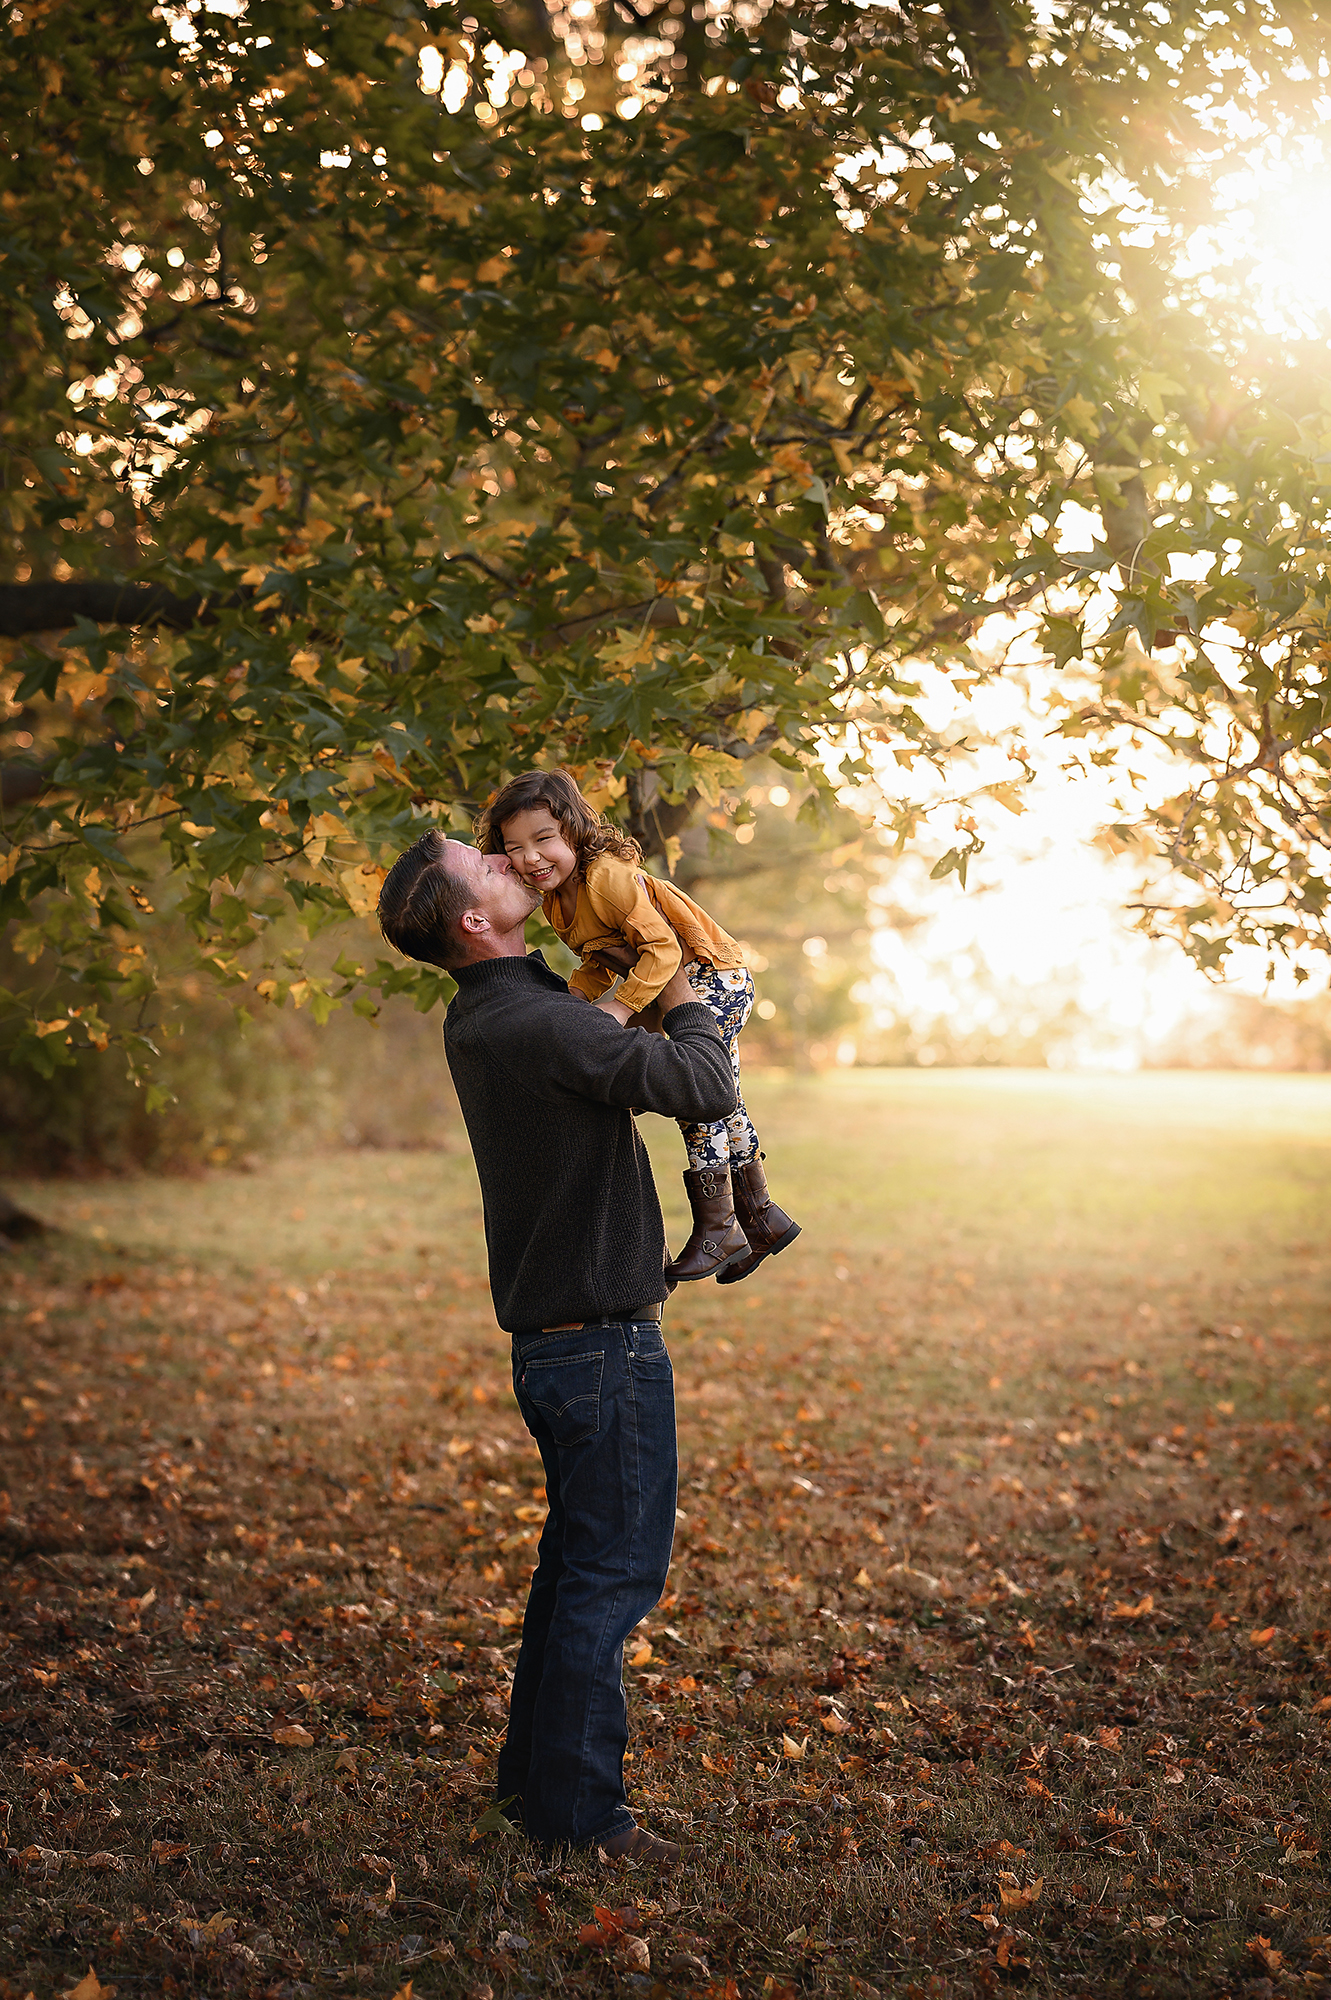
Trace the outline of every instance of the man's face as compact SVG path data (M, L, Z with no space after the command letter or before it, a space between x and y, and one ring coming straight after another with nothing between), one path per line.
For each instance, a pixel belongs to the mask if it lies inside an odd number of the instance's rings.
M496 933L505 937L520 928L540 901L540 893L525 884L505 855L485 854L469 844L449 839L447 861L449 872L463 877L470 883L475 908L483 913Z

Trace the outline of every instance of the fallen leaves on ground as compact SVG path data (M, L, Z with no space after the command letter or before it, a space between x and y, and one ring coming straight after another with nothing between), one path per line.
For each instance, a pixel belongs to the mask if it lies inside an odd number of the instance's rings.
M1030 1418L905 1380L905 1294L848 1251L834 1327L810 1272L749 1306L720 1296L675 1307L684 1508L666 1600L627 1647L634 1814L691 1850L666 1890L633 1862L539 1858L491 1797L529 1571L544 1514L542 1469L504 1393L501 1353L472 1267L446 1341L422 1351L414 1269L393 1280L238 1278L195 1261L151 1264L67 1242L12 1254L3 1268L17 1339L4 1365L6 1650L0 1658L7 1941L25 1993L247 1996L329 1990L425 1995L614 1990L630 1975L714 2000L899 1992L1129 1995L1331 1983L1324 1919L1331 1621L1325 1582L1329 1476L1320 1437L1295 1418L1216 1413L1213 1393L1123 1372L1134 1323L1108 1329L1077 1300L1030 1345ZM755 1342L772 1391L771 1421L708 1390L725 1376L714 1342ZM938 1336L988 1354L968 1289ZM1268 1333L1269 1366L1285 1382L1321 1359ZM1195 1331L1178 1334L1180 1357L1207 1374L1219 1366Z

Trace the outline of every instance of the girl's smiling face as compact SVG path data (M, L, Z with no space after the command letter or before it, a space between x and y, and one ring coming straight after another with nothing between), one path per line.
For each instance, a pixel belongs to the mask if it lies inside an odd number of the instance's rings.
M505 855L521 878L542 895L550 893L576 873L578 856L569 844L560 825L548 808L539 806L515 814L504 822L501 830Z

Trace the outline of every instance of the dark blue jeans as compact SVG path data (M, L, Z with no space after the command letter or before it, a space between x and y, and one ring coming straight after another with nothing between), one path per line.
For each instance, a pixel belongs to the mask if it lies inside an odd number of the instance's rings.
M622 1674L623 1642L662 1595L671 1553L678 1492L673 1373L659 1323L609 1323L579 1331L514 1336L513 1380L520 1411L541 1452L549 1511L539 1546L514 1677L506 1742L498 1762L497 1797L520 1799L527 1834L542 1844L590 1845L633 1825L625 1800L622 1768L628 1733Z

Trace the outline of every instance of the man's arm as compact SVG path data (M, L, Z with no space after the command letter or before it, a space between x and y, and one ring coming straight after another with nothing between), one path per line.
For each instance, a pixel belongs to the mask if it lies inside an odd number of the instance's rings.
M530 1058L521 1078L528 1088L558 1090L627 1108L646 1109L689 1122L711 1122L729 1117L736 1105L735 1085L730 1060L710 1011L696 999L686 981L677 975L663 990L662 998L674 1000L665 1022L668 1038L637 1027L620 1027L601 1009L576 1000L555 1001L534 1018L526 1045Z

